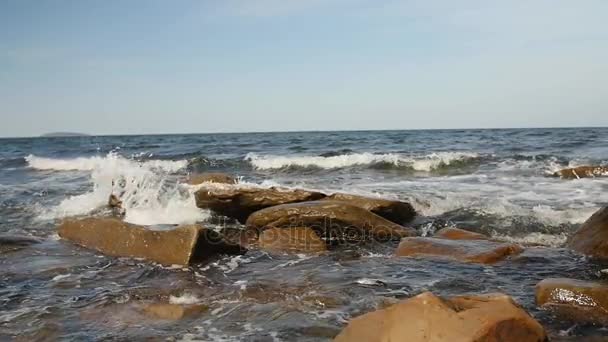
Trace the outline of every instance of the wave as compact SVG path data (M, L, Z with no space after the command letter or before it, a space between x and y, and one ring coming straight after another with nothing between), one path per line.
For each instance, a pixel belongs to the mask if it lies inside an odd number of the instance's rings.
M183 160L155 160L139 161L127 159L113 152L111 152L104 156L81 157L69 159L61 159L41 157L33 155L28 155L25 159L29 167L34 169L41 170L66 171L91 171L103 169L127 167L140 166L144 168L162 170L168 172L175 172L187 166L189 161Z
M386 166L411 169L417 171L424 171L428 172L451 166L461 166L470 162L478 160L480 157L477 153L465 152L439 152L422 156L414 157L392 153L384 154L362 153L352 153L337 155L307 156L292 156L260 155L253 153L248 153L244 159L250 163L255 169L262 170L282 169L292 167L311 167L325 169L333 169L350 167L355 166Z

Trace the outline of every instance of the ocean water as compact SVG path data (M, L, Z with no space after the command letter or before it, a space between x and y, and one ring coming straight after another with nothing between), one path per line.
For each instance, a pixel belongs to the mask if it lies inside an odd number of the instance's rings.
M595 264L561 247L571 232L608 201L608 177L567 181L549 176L561 168L583 165L608 164L608 128L311 132L0 139L0 234L27 235L41 238L44 242L15 252L0 254L0 338L96 340L101 339L134 340L149 338L184 340L250 340L254 341L327 340L335 336L350 318L390 302L428 290L443 295L505 291L514 297L547 327L553 336L608 335L604 328L581 326L551 316L534 306L534 285L543 278L564 276L590 280L605 277L605 265ZM210 212L196 208L193 197L195 188L181 183L189 173L219 171L237 175L241 183L265 187L278 185L332 192L338 191L410 201L420 215L412 225L424 235L444 226L455 226L485 233L501 240L535 244L521 258L493 266L466 265L449 262L390 257L396 245L353 246L336 250L325 256L277 256L255 251L236 257L221 257L208 264L184 268L168 268L138 260L109 258L59 240L55 232L57 222L67 216L92 214L106 203L109 194L119 186L127 213L125 220L133 223L160 226L194 223L216 226ZM210 310L195 319L172 322L153 320L140 313L139 304L148 301L206 303Z

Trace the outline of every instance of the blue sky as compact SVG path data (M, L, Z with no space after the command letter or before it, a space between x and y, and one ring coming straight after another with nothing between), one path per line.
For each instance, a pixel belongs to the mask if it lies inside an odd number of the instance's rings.
M512 127L608 126L608 0L460 0L400 0L224 0L220 1L110 0L1 0L0 13L0 136L30 136L52 131L75 131L97 134L183 133L249 131Z

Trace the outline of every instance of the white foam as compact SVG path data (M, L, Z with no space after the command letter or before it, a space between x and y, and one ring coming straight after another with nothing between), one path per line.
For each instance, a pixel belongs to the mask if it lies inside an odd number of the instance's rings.
M534 232L524 236L512 236L496 233L492 233L492 238L502 241L523 244L533 244L554 247L558 247L563 246L566 242L568 237L565 233L559 234L547 234L536 232Z
M60 159L40 157L33 155L28 155L25 159L29 167L40 170L69 171L91 171L106 168L134 167L135 164L147 169L156 169L168 172L175 172L187 166L188 162L184 160L177 161L163 160L151 160L139 162L122 157L115 153L111 152L104 157L97 156L87 157L83 157L68 159Z
M254 168L262 170L287 168L291 166L308 167L316 167L324 169L329 169L342 168L361 165L370 165L382 163L392 164L399 167L408 167L418 171L431 171L443 166L462 161L478 158L479 154L464 152L439 152L415 157L392 153L386 154L360 153L356 154L347 154L327 157L319 156L290 156L260 155L253 153L246 154L245 160L249 161Z
M186 293L180 296L170 296L169 299L169 303L171 304L186 305L195 304L200 302L200 298L192 294Z

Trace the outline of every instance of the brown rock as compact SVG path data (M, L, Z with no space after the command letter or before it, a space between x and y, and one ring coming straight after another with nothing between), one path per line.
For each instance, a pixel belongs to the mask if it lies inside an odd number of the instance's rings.
M297 190L273 188L259 188L235 187L210 187L201 189L195 193L196 205L200 208L209 209L217 213L237 220L244 223L253 212L266 208L278 205L308 201L318 200L326 197L322 193L296 189Z
M170 265L174 264L183 265L200 262L216 254L223 253L234 254L244 252L240 246L226 243L221 238L218 233L196 225L182 226L171 230L163 231L152 230L145 227L127 223L114 218L86 218L84 219L69 219L62 222L58 229L59 236L82 246L113 256L143 258L163 264Z
M338 201L347 203L370 211L375 214L398 224L403 224L409 222L416 216L416 212L413 207L409 203L393 200L381 199L341 193L336 193L325 198L324 200Z
M603 325L608 325L608 283L577 280L565 278L551 278L544 280L537 284L536 289L536 302L540 307L554 312L558 315L569 320L582 323L591 323Z
M515 244L481 240L453 240L433 238L415 237L403 239L399 245L396 252L396 256L419 257L442 257L464 262L487 264L492 264L503 260L510 256L519 254L523 251L522 247Z
M488 240L489 238L485 235L465 230L457 228L449 227L448 228L444 228L436 232L432 237L452 240Z
M0 235L0 254L19 250L27 247L31 245L40 243L43 240L33 237L29 236L9 235Z
M578 179L583 178L604 176L608 176L608 166L579 166L581 167L563 169L554 173L553 176L562 178L567 179Z
M590 256L597 259L608 260L608 206L606 206L596 212L568 239L567 246L572 249L583 254Z
M509 296L498 294L468 297L457 297L444 300L430 293L426 292L384 309L375 311L352 319L346 328L334 340L338 342L382 342L386 341L437 342L483 342L501 341L540 342L548 340L546 334L542 326L515 303Z
M208 306L201 304L195 304L185 305L153 303L155 304L149 304L144 307L143 310L146 314L154 318L166 320L179 320L185 318L191 318L199 315L204 312L208 310Z
M204 183L209 183L232 184L236 184L237 182L236 178L230 175L222 173L214 173L208 172L210 173L205 173L190 175L188 178L188 184L193 185L198 185Z
M412 236L416 233L414 229L401 226L396 224L366 210L343 202L323 201L316 201L276 206L258 211L251 215L246 223L247 229L261 231L268 228L307 227L311 228L321 236L328 238L351 239L359 239L369 237L387 239L396 239L406 236Z
M292 228L272 228L264 230L260 235L259 242L260 247L265 250L275 252L300 253L322 253L327 251L326 243L311 229L306 227L296 227Z

